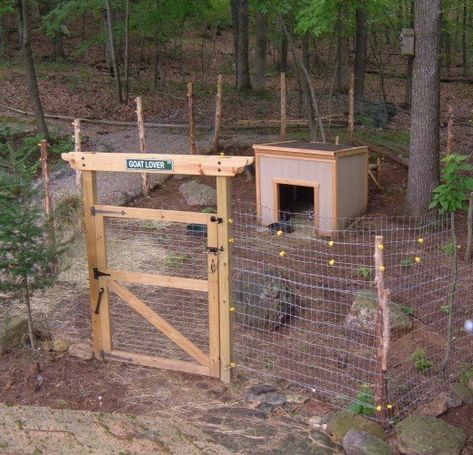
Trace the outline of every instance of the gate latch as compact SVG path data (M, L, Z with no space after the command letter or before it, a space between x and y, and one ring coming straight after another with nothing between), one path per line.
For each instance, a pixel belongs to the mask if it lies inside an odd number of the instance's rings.
M101 271L96 267L93 268L94 275L94 279L98 280L100 277L107 276L112 276L109 274Z
M223 247L217 248L219 247L207 247L207 253L211 254L218 255L219 252L223 251Z
M217 222L215 223L219 224L223 223L223 218L215 216L211 216L210 219L211 222Z
M102 297L104 292L104 288L100 288L99 291L98 298L95 310L95 314L98 315L100 312L100 306Z

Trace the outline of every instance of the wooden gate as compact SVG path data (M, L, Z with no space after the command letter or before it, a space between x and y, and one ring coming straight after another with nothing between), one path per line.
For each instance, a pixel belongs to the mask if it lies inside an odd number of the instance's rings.
M69 162L72 168L82 171L84 188L84 207L89 276L90 299L92 314L92 330L95 356L99 359L108 359L216 377L226 382L230 381L233 367L231 282L231 177L241 173L253 158L241 157L106 153L74 153L62 154L63 159ZM178 223L194 224L207 227L207 279L200 279L113 269L107 265L106 222L107 218L114 219L147 220ZM216 176L217 181L217 214L99 205L97 197L96 171L126 172L144 172L149 173ZM129 289L128 283L208 293L208 353L201 349L172 324L172 320L166 319L156 310L151 308ZM112 334L110 295L115 294L162 334L186 352L193 361L184 361L171 358L151 356L113 349Z

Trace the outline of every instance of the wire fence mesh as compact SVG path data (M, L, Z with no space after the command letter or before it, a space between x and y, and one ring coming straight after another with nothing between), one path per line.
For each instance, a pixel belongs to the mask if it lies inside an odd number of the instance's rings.
M306 389L316 398L327 400L337 407L346 407L359 400L374 412L375 403L360 396L360 391L373 390L380 375L375 332L378 301L374 279L374 241L376 234L384 237L385 286L391 291L390 300L392 337L389 354L389 395L393 416L400 416L443 389L467 367L473 364L473 336L468 336L463 327L466 319L473 319L473 266L458 255L458 270L455 277L455 246L452 242L451 225L448 217L428 216L421 219L366 216L341 222L347 228L331 232L330 237L318 235L311 211L292 214L286 222L267 227L259 222L254 205L236 202L233 211L233 283L235 312L234 349L236 372L257 381L284 380L289 386ZM205 279L207 274L206 231L198 232L184 223L107 219L108 267L118 270ZM61 273L57 285L43 294L36 295L33 304L37 319L53 321L55 333L67 339L85 341L90 338L90 312L84 239L79 235L66 259L68 266ZM206 293L141 285L127 285L145 304L158 313L204 351L208 351L208 298ZM111 298L112 339L115 349L181 360L190 360L187 354L168 340L117 296ZM8 308L10 315L23 313L21 305ZM8 309L2 308L1 319L5 318ZM451 350L447 349L451 331Z
M235 334L235 356L238 369L266 380L282 379L312 391L316 396L330 400L335 406L346 407L360 398L375 416L376 403L369 396L380 377L376 334L378 300L375 283L374 255L376 234L384 237L385 287L390 290L390 316L392 339L389 354L389 396L393 416L402 415L423 400L439 391L472 360L473 337L468 337L463 328L466 317L471 316L473 307L472 267L458 258L459 270L455 278L454 257L456 246L452 244L451 226L447 217L399 218L362 217L356 220L340 220L346 229L333 231L330 237L318 237L310 212L290 215L289 220L269 227L261 226L254 210L240 204L234 212L234 294L236 311ZM450 319L453 334L450 358L446 361Z

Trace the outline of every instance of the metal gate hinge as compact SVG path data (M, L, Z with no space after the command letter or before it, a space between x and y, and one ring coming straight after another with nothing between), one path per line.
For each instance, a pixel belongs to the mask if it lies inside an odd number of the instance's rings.
M215 223L219 224L223 223L223 218L214 216L211 216L210 219L211 222L217 222Z
M220 252L223 251L223 247L217 248L219 247L207 247L207 252L216 255Z
M107 276L112 276L109 274L101 271L96 267L93 268L94 275L94 279L98 280L100 277Z

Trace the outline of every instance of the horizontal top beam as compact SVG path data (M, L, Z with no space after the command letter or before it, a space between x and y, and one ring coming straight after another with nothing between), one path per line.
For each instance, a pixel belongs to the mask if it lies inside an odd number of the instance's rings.
M70 152L61 154L63 160L67 161L73 169L88 171L131 172L191 175L220 176L232 177L243 172L246 166L253 163L254 157L234 156L218 156L184 155L141 153L107 153L85 152Z

